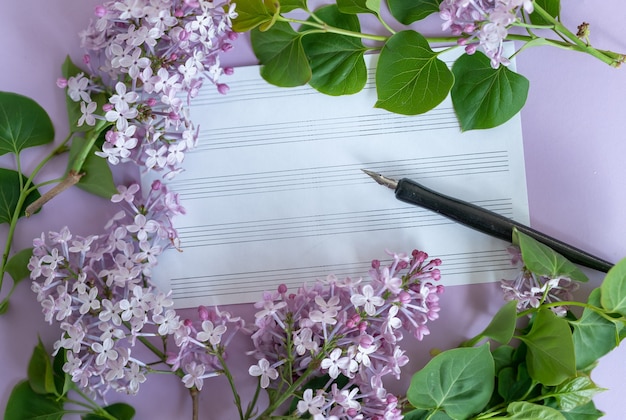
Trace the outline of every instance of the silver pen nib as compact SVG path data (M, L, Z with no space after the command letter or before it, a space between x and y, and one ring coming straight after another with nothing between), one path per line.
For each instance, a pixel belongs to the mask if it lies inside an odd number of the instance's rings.
M394 190L397 188L398 182L394 179L387 177L375 172L363 169L361 169L364 173L368 175L372 178L379 184L387 187Z

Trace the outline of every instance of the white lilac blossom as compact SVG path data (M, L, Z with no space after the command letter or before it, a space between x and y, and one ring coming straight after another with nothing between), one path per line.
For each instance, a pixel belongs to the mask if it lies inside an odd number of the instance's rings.
M56 83L65 88L72 101L80 103L80 115L77 125L95 126L98 119L112 126L106 133L105 143L97 154L115 165L121 162L134 161L146 171L160 171L168 178L180 172L184 155L196 145L198 130L189 118L187 104L197 95L205 79L215 85L219 93L227 93L228 87L222 80L222 75L232 73L232 68L221 67L219 54L232 48L231 42L237 35L232 29L232 19L237 16L234 5L227 0L108 0L96 8L96 18L81 35L82 45L87 50L83 60L90 74L81 73Z
M148 257L145 249L150 247L151 256L156 257L161 251L177 243L177 234L171 223L171 218L183 209L167 204L178 200L160 181L155 181L145 200L140 197L138 185L119 188L119 194L113 196L113 201L119 202L123 209L108 222L102 235L84 237L76 236L67 228L35 239L33 253L29 263L33 289L37 294L46 321L59 323L62 332L54 347L56 352L65 349L67 361L63 369L84 388L103 396L110 388L134 394L145 379L146 363L135 358L132 350L138 338L171 335L182 326L182 322L171 307L174 303L169 296L150 285L150 273L157 260Z
M573 294L578 288L578 282L566 277L551 278L543 276L539 276L529 271L524 267L523 262L519 248L515 247L510 247L509 252L512 256L512 263L520 268L520 270L516 278L511 280L503 279L500 283L503 290L505 300L509 301L516 300L518 312L531 308L537 308L543 303L548 303L564 301L571 301L573 298ZM549 308L555 313L560 316L565 316L567 312L567 306L558 306Z
M497 68L500 64L508 65L510 60L502 55L503 43L507 36L510 26L520 19L518 17L523 11L529 14L533 12L533 0L443 0L440 4L440 16L444 21L442 28L450 31L456 36L464 35L459 41L461 45L465 45L466 52L470 54L474 53L479 45L490 59L492 67Z
M399 379L400 368L408 362L408 357L399 345L405 330L420 340L428 333L427 322L438 318L439 296L443 291L443 286L434 284L440 278L438 258L428 261L428 254L415 250L411 255L393 254L389 265L383 266L376 260L371 263L370 282L355 281L349 278L341 280L331 276L310 286L303 286L290 294L283 284L273 293L265 293L263 299L254 306L260 309L256 314L256 329L251 336L255 347L252 353L260 362L250 367L250 374L261 377L261 386L271 388L280 394L282 384L293 378L327 376L328 380L323 388L305 390L297 407L299 414L308 413L316 418L337 418L398 419L402 417L397 397L387 392L382 379L389 374Z

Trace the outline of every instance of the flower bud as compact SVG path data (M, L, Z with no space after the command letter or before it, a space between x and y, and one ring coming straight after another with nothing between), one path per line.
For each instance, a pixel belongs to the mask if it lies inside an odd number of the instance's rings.
M204 321L209 319L209 312L207 308L205 306L201 305L198 308L198 315L200 319Z
M97 5L94 10L95 17L96 16L100 18L101 18L105 16L107 12L107 10L104 6L100 5Z
M220 94L226 94L229 90L229 89L228 85L220 83L217 84L217 89Z

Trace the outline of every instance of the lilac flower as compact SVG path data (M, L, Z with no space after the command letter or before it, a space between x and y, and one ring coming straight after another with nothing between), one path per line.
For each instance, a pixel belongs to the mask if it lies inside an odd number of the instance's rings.
M260 359L257 365L250 366L249 371L250 376L260 376L260 387L266 389L269 385L270 379L274 380L278 378L278 371L274 368L270 366L269 362L265 359Z
M138 185L127 187L120 186L114 199L123 209L109 221L103 234L84 237L74 235L66 228L34 240L33 256L29 263L33 288L41 305L45 320L51 323L55 320L59 322L61 334L54 346L57 351L65 351L69 363L65 370L85 389L102 395L111 389L132 393L137 392L145 371L136 367L138 361L129 357L132 348L139 337L175 335L182 323L171 307L173 303L167 294L154 290L143 273L150 272L158 254L172 245L175 233L171 225L172 207L164 201L176 200L164 185L150 190L145 198L140 195ZM135 235L145 236L145 241L139 241Z
M202 323L202 331L198 333L196 337L198 341L203 342L207 341L214 346L220 343L221 337L226 331L227 327L223 325L214 326L212 322L207 320Z
M312 415L316 415L321 413L321 409L325 402L323 395L317 395L313 397L313 389L306 389L303 394L302 399L297 405L297 409L300 414L310 413Z
M353 294L351 297L351 301L357 308L363 306L365 311L367 315L373 316L376 312L376 307L383 306L384 300L381 296L376 296L374 291L371 285L365 285L362 289L362 294Z
M578 289L578 283L566 277L551 278L537 275L525 269L519 249L515 247L508 248L512 258L512 263L521 269L515 279L509 280L503 279L500 283L504 293L505 300L509 301L513 300L517 301L517 308L519 312L529 308L538 308L542 302L551 302L568 301L572 300L573 293ZM551 307L551 310L560 316L565 316L567 312L567 307L562 306Z
M518 15L523 11L529 15L533 10L532 0L443 0L440 4L440 16L444 21L442 28L450 31L455 35L465 35L460 40L460 45L465 45L467 54L472 54L476 49L477 43L482 47L485 53L491 60L492 67L496 68L501 64L508 65L510 60L502 55L502 44L508 35L508 29L519 20Z
M188 117L184 96L190 99L197 95L204 79L214 84L218 92L223 93L228 89L221 79L223 75L232 72L221 67L219 55L232 48L230 42L237 36L232 30L232 19L236 16L235 5L226 0L192 2L183 0L151 3L140 0L107 0L96 10L96 19L81 34L82 45L87 51L88 74L84 72L59 82L59 86L67 88L67 93L73 101L83 101L80 124L94 125L96 118L112 124L111 133L98 155L107 159L113 166L131 159L146 170L160 171L167 178L179 173L185 152L196 143L198 132ZM104 112L98 112L92 96L104 94L107 102L104 106ZM135 135L118 137L115 133L124 131L132 127L137 131ZM159 158L165 154L166 161ZM162 153L163 146L168 153Z
M192 362L184 368L188 372L182 379L182 380L186 387L189 388L195 387L199 390L201 390L203 386L203 376L205 372L205 366L202 364L196 364L196 362Z
M85 124L90 126L94 126L96 118L93 114L96 110L97 106L97 102L89 102L81 101L80 106L81 115L77 122L77 126L79 127Z
M444 289L433 284L441 276L437 267L442 263L439 259L428 260L428 254L415 250L411 255L390 254L393 259L388 266L374 260L370 271L371 283L361 286L361 280L340 280L333 276L317 281L311 286L303 286L289 295L283 285L275 293L266 293L256 307L269 309L257 315L252 340L255 346L254 355L260 360L265 360L279 372L278 378L285 378L280 372L287 360L291 360L289 374L297 378L308 375L315 376L327 373L331 379L324 389L312 390L307 404L319 395L325 398L319 414L313 414L317 418L401 418L401 412L397 406L397 398L388 392L383 384L383 377L387 375L399 376L401 367L408 363L408 358L399 344L403 337L401 331L406 329L421 340L427 323L435 318L439 310L438 296ZM342 374L349 382L340 389L334 380ZM386 279L398 278L401 282L390 288ZM268 378L268 388L281 387ZM299 414L308 409L301 400ZM292 340L285 340L288 333Z

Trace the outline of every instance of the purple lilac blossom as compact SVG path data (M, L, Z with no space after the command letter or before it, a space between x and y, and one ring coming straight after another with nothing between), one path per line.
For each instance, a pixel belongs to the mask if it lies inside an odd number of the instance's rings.
M522 9L528 14L533 13L533 5L532 0L443 0L440 5L440 16L444 21L441 29L449 30L455 35L464 37L459 39L459 44L464 45L467 53L473 54L479 44L490 59L493 68L498 68L500 64L506 65L510 63L509 58L502 56L503 42L508 35L508 28L517 21Z
M518 312L531 308L537 308L543 302L547 303L565 301L571 301L573 297L573 293L578 289L579 284L575 281L566 277L551 278L543 276L539 276L529 271L523 266L523 262L519 248L510 246L509 251L512 257L512 263L520 268L518 275L512 280L503 279L500 283L504 293L505 300L509 301L516 300ZM549 308L559 316L565 316L567 312L567 306L559 306Z
M122 208L106 225L103 234L83 237L73 235L67 227L35 239L33 253L29 263L33 289L41 305L45 320L51 324L55 322L60 325L61 335L54 345L55 353L65 348L67 361L63 368L82 387L103 397L109 389L135 394L148 371L145 363L134 357L132 350L138 337L170 336L182 324L172 307L173 302L169 295L154 288L149 281L152 269L156 264L156 258L164 249L177 245L177 234L171 223L171 217L184 211L179 205L171 206L178 201L176 196L157 180L145 199L140 198L138 185L119 188L119 194L113 196L113 202L119 202Z
M283 284L275 293L267 293L257 304L256 327L252 337L255 349L252 353L265 367L265 371L253 364L250 373L256 377L268 372L261 384L262 388L277 388L285 378L328 374L329 380L323 389L307 390L298 406L299 415L308 413L316 418L385 419L402 419L397 397L387 392L383 382L384 377L390 375L399 378L400 368L408 362L408 357L399 345L405 330L420 340L429 333L427 322L438 318L439 296L443 291L443 286L434 284L440 276L438 267L442 261L435 259L428 261L428 254L415 250L410 257L404 254L392 254L392 262L387 266L381 266L380 261L373 261L370 273L370 283L351 279L339 280L333 275L310 286L303 286L290 293ZM341 374L348 382L340 388L335 381ZM278 376L268 369L276 369Z
M187 106L190 100L196 97L205 79L214 84L220 93L227 93L228 87L221 79L224 74L231 74L233 69L221 67L219 54L230 50L237 35L232 29L232 20L237 16L235 5L226 0L211 1L201 0L108 0L96 8L96 18L80 35L86 53L83 60L89 73L82 72L56 84L67 89L67 94L74 101L80 103L81 114L77 125L95 126L98 120L112 124L113 128L107 131L105 143L97 154L115 165L121 162L134 161L146 171L158 171L171 178L180 172L185 153L197 144L198 131L189 118Z

